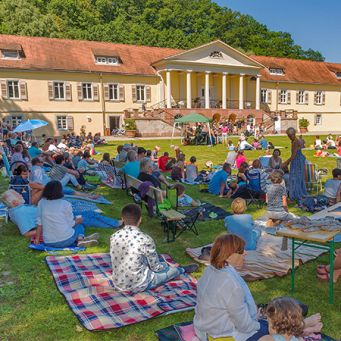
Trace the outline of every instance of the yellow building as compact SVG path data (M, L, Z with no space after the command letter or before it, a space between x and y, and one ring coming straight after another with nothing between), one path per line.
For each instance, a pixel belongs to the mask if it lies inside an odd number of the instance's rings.
M136 118L139 134L157 136L169 134L173 117L195 111L210 117L216 114L228 118L231 113L257 123L262 123L270 129L285 130L289 125L297 127L297 118L304 117L310 121L309 131L328 132L341 131L341 64L337 64L260 56L247 56L220 41L216 41L187 51L163 48L108 43L44 38L0 35L0 113L2 118L14 126L26 118L41 118L49 122L46 134L61 135L71 131L79 132L82 125L87 131L109 134L112 130L121 126L126 116Z

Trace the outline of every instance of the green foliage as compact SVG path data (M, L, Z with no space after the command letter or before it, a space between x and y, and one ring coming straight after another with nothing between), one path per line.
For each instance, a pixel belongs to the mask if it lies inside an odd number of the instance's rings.
M303 118L302 118L300 119L299 120L299 127L302 128L308 128L308 127L310 123L307 119Z
M125 124L125 130L136 130L136 121L133 119L126 119L124 120Z
M112 42L187 49L219 39L236 48L249 54L317 60L321 61L325 59L320 52L311 49L305 50L295 44L289 33L271 31L264 25L256 21L253 17L239 13L218 5L210 0L113 0L1 0L0 5L0 33L38 36L108 41Z

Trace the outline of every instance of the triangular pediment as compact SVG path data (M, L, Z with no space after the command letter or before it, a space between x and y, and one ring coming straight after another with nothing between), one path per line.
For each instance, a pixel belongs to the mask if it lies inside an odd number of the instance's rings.
M250 67L263 68L264 66L241 52L235 49L221 41L218 40L213 42L197 47L163 59L163 61L184 62L196 63L201 64L208 64L224 66L246 67Z

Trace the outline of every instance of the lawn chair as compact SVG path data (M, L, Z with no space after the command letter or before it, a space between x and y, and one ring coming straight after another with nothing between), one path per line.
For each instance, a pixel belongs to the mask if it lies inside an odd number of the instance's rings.
M252 168L246 175L248 182L247 186L245 187L247 188L250 199L247 199L247 203L249 207L250 205L254 204L257 205L258 208L262 208L264 203L265 203L265 195L262 190L261 187L261 175L259 171L252 171Z
M113 187L115 186L115 181L116 179L114 167L110 165L102 164L104 163L99 163L98 167L98 171L102 172L102 173L106 174L106 178L107 177L105 182L108 186ZM122 183L120 183L120 186L122 186Z
M32 201L31 189L29 185L30 184L17 184L19 185L14 184L10 184L8 188L13 190L20 194L24 199L25 200L25 204L31 205Z
M188 231L192 231L195 235L199 235L198 230L196 226L196 223L201 213L201 212L200 208L199 210L195 212L190 214L186 212L186 218L183 219L177 222L177 226L181 229L180 230L176 237L180 236L183 232ZM178 197L178 191L175 187L171 189L167 189L167 197L171 204L172 208L173 209L181 213L185 213L183 211L194 207L190 206L179 206Z
M112 160L114 176L115 176L115 180L117 184L120 183L122 188L122 189L126 189L126 182L124 178L119 172L119 170L123 167L125 163L113 160Z
M317 165L315 164L305 164L305 180L308 192L309 191L313 191L314 187L316 188L316 194L318 194L320 190L321 192L322 190L322 182L321 178L322 174L322 170L317 169Z

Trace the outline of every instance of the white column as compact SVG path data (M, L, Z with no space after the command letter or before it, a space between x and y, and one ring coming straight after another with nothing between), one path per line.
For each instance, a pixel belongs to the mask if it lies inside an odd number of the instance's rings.
M222 109L226 109L227 107L227 98L226 94L227 96L226 81L226 77L227 73L225 72L223 72L222 75Z
M240 74L239 81L239 108L240 110L244 109L244 74Z
M166 73L167 92L166 95L166 106L167 108L171 108L171 75L170 70L167 70Z
M191 89L191 70L189 70L187 71L186 82L186 90L187 100L186 98L187 105L187 109L191 109L192 96Z
M209 80L210 72L206 71L205 76L205 109L209 109L210 108L210 104L209 87Z
M260 75L257 75L256 80L256 99L255 103L256 101L255 108L256 110L260 110Z

